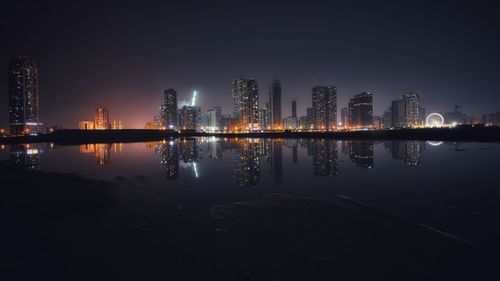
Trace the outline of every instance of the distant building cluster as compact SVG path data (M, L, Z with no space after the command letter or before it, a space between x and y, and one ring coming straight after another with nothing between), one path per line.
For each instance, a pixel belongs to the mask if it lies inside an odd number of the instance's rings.
M120 130L124 128L122 120L114 120L110 124L109 117L109 110L105 107L100 106L95 108L94 120L83 120L79 122L79 129L84 130Z
M154 129L194 130L228 132L276 131L291 130L326 131L347 130L402 129L432 127L435 122L429 125L429 117L441 116L443 120L441 125L447 126L481 124L490 125L499 125L498 113L482 115L482 118L472 117L462 113L461 106L455 106L454 111L441 114L437 113L427 114L421 103L419 94L414 92L402 93L399 99L393 101L382 116L374 116L374 95L369 92L362 92L353 96L349 101L347 106L341 108L337 119L337 90L336 86L314 86L311 91L311 107L306 108L306 114L302 116L297 115L297 102L294 98L291 103L291 115L284 115L282 109L282 84L280 80L274 79L269 86L268 98L261 105L259 101L258 84L255 78L237 78L232 81L232 114L223 114L220 106L208 109L204 114L200 107L194 105L196 91L193 96L193 103L178 108L176 91L172 89L165 90L163 102L160 107L160 116L146 123L145 129Z

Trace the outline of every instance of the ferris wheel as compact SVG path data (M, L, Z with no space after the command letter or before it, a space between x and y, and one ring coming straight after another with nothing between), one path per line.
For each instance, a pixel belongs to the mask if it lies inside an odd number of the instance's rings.
M437 113L432 113L428 115L426 119L426 127L434 127L434 128L438 127L438 128L443 126L444 124L444 118L441 114Z

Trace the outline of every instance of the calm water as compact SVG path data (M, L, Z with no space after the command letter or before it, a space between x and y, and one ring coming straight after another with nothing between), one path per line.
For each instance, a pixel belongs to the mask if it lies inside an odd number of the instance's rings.
M37 144L14 146L1 146L0 159L30 170L39 170L51 172L76 172L84 177L116 182L117 186L114 192L117 210L130 209L146 217L159 210L143 207L161 201L167 206L195 211L206 212L212 205L247 200L255 200L268 193L281 193L303 198L334 200L339 194L346 195L378 208L456 235L462 238L500 249L500 185L498 180L500 173L500 144L403 141L389 141L377 142L363 141L250 139L191 138L158 142L121 144L89 144L77 146L55 146L51 144Z

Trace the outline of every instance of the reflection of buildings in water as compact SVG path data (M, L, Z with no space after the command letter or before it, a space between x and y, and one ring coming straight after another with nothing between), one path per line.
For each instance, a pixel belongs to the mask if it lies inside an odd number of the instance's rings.
M239 148L235 149L234 180L235 186L240 187L247 187L259 185L260 170L259 151L260 147L260 143L258 139L246 139L238 141L238 147Z
M12 145L10 148L10 158L11 164L22 167L24 169L32 171L41 170L41 161L40 156L45 150L45 144L29 144L23 145L19 144L17 145Z
M221 146L221 142L218 140L214 141L208 142L208 158L211 159L218 160L222 160L223 155Z
M270 157L271 167L271 174L276 185L280 185L282 183L283 179L283 154L282 150L283 144L283 140L279 139L273 139L272 141Z
M309 142L308 148L308 152L312 153L313 161L313 170L315 176L338 176L339 172L338 156L338 152L337 141L333 140L318 139L314 139Z
M95 153L96 161L97 165L106 165L110 163L110 157L111 145L106 143L102 143L104 144L84 144L80 145L80 152L86 154L90 154Z
M81 144L80 147L80 153L87 154L91 154L95 153L95 144Z
M168 142L159 144L159 152L161 156L161 164L165 166L166 172L166 178L170 180L174 180L178 178L179 174L179 151L177 142L172 140Z
M298 162L298 148L299 147L296 146L292 147L292 162L295 164L299 163Z
M270 152L272 143L270 139L259 139L260 144L259 145L259 155L263 157L269 157Z
M121 143L113 143L113 148L114 154L121 153L122 153L123 148L123 144Z
M373 143L365 142L351 141L347 143L349 154L350 160L358 167L369 169L374 167L374 148Z
M391 152L392 158L397 160L401 160L403 165L408 167L417 166L421 166L421 155L425 148L425 142L419 141L392 141L390 142L384 142L384 146Z
M190 163L197 162L201 161L202 157L202 150L201 139L193 138L187 138L179 141L179 148L181 156L182 159L184 163Z
M285 146L292 149L292 162L295 164L299 163L298 162L298 144L299 146L298 140L292 139L287 139L285 142Z

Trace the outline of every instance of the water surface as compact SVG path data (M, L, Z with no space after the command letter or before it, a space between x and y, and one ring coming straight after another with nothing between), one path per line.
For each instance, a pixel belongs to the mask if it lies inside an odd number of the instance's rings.
M169 139L159 142L140 143L88 144L77 146L62 146L51 144L38 144L2 146L0 159L30 170L70 173L76 172L84 178L98 179L116 183L116 188L113 193L116 212L130 212L142 218L161 215L162 210L182 210L200 214L208 213L211 206L233 202L260 199L264 194L275 193L286 194L301 198L336 200L337 195L345 195L385 211L403 216L414 222L424 224L474 242L494 248L500 249L500 187L498 183L500 151L500 144L484 143L461 143L406 141L342 141L319 139L223 139L210 137L204 138Z

